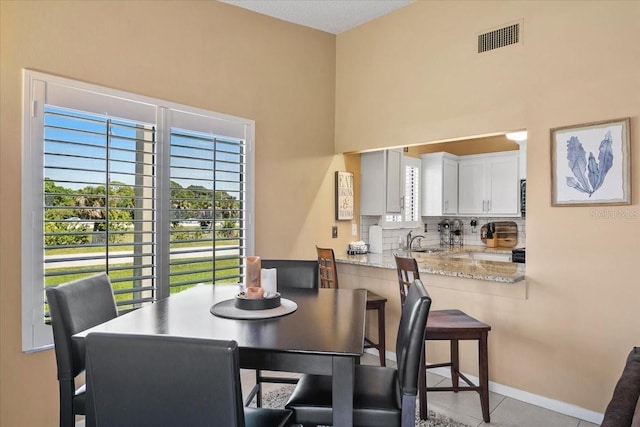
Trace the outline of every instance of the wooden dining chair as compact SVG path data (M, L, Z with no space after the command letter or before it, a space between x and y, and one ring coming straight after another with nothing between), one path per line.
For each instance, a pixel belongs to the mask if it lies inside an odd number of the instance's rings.
M109 277L104 272L54 287L47 287L45 291L50 314L53 333L59 388L59 422L61 427L75 427L75 415L86 415L86 399L85 384L77 387L75 379L85 370L85 347L83 342L78 342L71 340L74 334L117 317L118 313Z
M261 267L270 269L275 268L277 272L277 289L284 292L288 289L318 289L318 264L316 260L287 260L261 259ZM255 398L257 407L262 407L262 384L267 383L296 384L299 378L295 377L290 377L268 375L264 375L260 369L256 369L256 385L247 396L245 400L245 405L247 405Z
M475 391L479 393L483 419L486 423L490 423L489 404L488 367L488 356L487 339L491 326L479 321L459 310L432 310L429 316L426 329L426 341L444 340L450 342L450 361L445 363L426 364L426 359L420 370L419 391L420 419L427 419L427 392L432 391ZM459 371L459 340L474 340L478 342L479 376L479 382L477 386ZM401 303L405 304L407 289L410 289L415 280L419 280L420 276L416 260L412 258L401 257L395 256L399 283ZM439 367L450 367L452 387L426 387L426 369L436 368ZM459 379L463 380L468 386L459 386Z
M377 312L378 328L378 342L376 343L365 337L365 348L375 348L378 352L381 367L386 365L385 320L385 307L387 299L373 292L367 290L367 298L366 311L373 310ZM338 278L335 257L333 249L329 248L321 248L316 246L318 261L318 267L320 282L320 288L338 288Z
M396 340L397 369L387 367L360 365L355 366L353 426L386 427L415 426L416 397L418 390L418 375L422 362L426 326L431 300L422 283L418 280L410 289L403 307ZM333 416L332 397L332 380L331 376L304 374L284 407L294 411L293 422L304 425L331 425Z
M203 426L250 427L288 426L291 412L284 409L243 408L239 361L239 349L236 341L228 341L160 335L149 335L106 333L90 333L86 339L87 361L87 427Z

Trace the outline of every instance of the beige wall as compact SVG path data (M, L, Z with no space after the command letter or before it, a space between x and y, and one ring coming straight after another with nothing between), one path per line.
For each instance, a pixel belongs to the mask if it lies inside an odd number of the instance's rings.
M439 289L435 307L459 304L482 317L491 317L495 336L491 343L491 380L602 412L630 347L638 342L636 305L640 297L633 261L637 262L640 220L593 220L591 208L550 208L548 128L611 118L632 117L632 141L638 141L640 45L640 2L420 2L336 38L217 2L53 2L1 1L0 6L0 406L0 426L52 426L57 424L57 389L53 352L24 355L20 350L20 224L21 67L28 68L256 120L257 149L256 252L269 257L314 257L313 244L343 247L350 239L350 222L339 222L340 239L330 239L333 216L333 171L358 169L356 156L335 156L339 152L408 145L527 128L530 136L528 146L528 300L486 299ZM524 17L524 44L479 56L473 53L476 32ZM638 214L639 180L634 172L633 205L621 209ZM639 168L638 150L632 150L632 171Z
M29 355L21 353L20 330L21 285L20 280L20 217L21 182L21 71L22 67L256 120L256 252L266 257L315 258L315 243L342 248L351 239L349 222L340 222L340 239L331 239L331 228L334 224L333 171L345 169L343 157L334 155L335 36L270 18L214 1L36 2L3 0L1 4L0 65L1 100L0 145L0 320L1 324L0 361L0 426L57 426L58 396L54 355L52 350Z
M640 138L640 2L529 1L491 2L441 2L419 1L384 17L337 36L336 113L336 152L355 151L391 146L401 146L523 129L529 129L527 176L527 301L442 289L434 290L434 308L460 307L493 325L490 341L490 376L492 381L603 413L631 346L640 344L638 316L639 301L638 270L640 231L639 181L640 150L635 149ZM550 128L631 116L632 205L606 208L550 206ZM523 43L480 55L474 52L477 33L523 19ZM607 219L596 219L593 212L606 214Z

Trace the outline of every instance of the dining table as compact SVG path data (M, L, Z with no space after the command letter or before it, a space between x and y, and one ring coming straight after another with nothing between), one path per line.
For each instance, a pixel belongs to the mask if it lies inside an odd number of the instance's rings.
M219 340L235 340L239 346L240 364L242 368L315 374L332 376L333 426L353 426L353 399L355 366L364 350L366 291L345 289L289 289L280 291L282 299L294 302L297 307L293 312L277 317L262 319L238 319L222 317L212 314L210 310L216 304L234 299L238 293L238 285L198 285L123 315L74 335L73 340L84 340L89 333L96 332L156 335L156 334Z

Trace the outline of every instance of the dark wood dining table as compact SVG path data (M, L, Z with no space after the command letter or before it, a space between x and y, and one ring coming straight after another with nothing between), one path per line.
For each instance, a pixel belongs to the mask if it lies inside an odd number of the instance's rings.
M240 363L242 368L307 373L332 376L333 388L333 426L353 426L353 402L354 368L363 352L365 321L366 292L362 290L334 289L294 289L282 291L282 297L297 303L297 310L290 314L277 318L254 320L238 320L219 317L210 313L210 307L218 302L234 298L238 290L237 285L199 285L74 335L73 339L82 340L91 332L142 334L163 334L175 336L237 341L240 351Z

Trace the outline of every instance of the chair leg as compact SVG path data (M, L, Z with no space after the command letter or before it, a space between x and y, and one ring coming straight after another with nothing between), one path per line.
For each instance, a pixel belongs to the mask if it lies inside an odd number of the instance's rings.
M459 381L459 341L454 339L453 338L450 342L451 371L452 388L454 388L454 392L458 393Z
M73 380L59 380L60 402L59 401L60 416L60 427L75 427L75 415L73 411L73 398L75 385Z
M380 362L380 366L385 367L386 365L386 353L385 330L385 308L383 304L378 310L378 345L379 356Z
M426 357L425 346L423 343L422 354L422 360L420 365L418 381L419 396L419 400L420 420L427 420L428 416L427 403L427 394L426 387L427 389L426 378Z
M415 427L415 407L416 405L415 396L403 396L402 399L401 427Z
M483 422L490 423L489 404L488 365L488 351L487 334L486 332L481 335L479 342L479 377L480 397L483 416Z
M256 369L256 405L258 408L262 407L262 392L261 371L258 369Z

